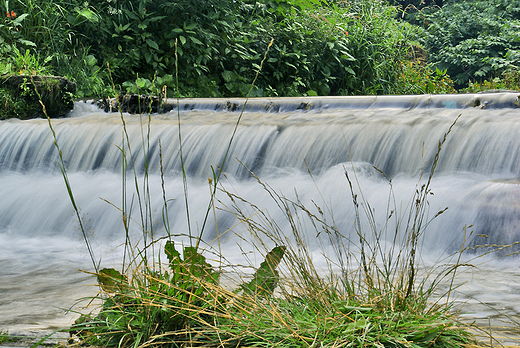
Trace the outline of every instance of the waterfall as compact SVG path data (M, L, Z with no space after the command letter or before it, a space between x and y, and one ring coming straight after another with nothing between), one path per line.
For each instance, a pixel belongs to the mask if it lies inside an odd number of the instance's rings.
M440 141L456 118L460 116L442 149L436 168L434 193L449 188L439 199L439 210L446 204L453 218L443 230L462 229L460 221L497 236L493 242L504 239L498 235L506 233L510 242L518 237L515 208L497 211L497 222L505 232L493 228L494 202L506 192L512 196L519 184L514 179L520 174L520 119L516 108L429 108L418 106L408 109L393 102L377 107L299 109L274 112L248 111L243 114L223 169L227 177L240 192L257 191L252 196L261 196L262 189L251 180L251 174L287 189L283 194L290 195L294 188L312 201L316 198L308 185L315 177L322 185L321 190L332 188L328 199L342 216L349 216L352 212L339 207L349 204L343 172L354 164L363 179L368 181L362 189L374 198L370 203L384 211L389 179L396 186L403 185L409 187L397 193L405 201L412 192L421 174L429 172ZM40 235L73 233L74 220L57 164L58 155L47 121L38 119L28 121L10 120L2 122L0 128L0 169L3 181L0 229L11 233ZM89 214L95 231L100 235L114 235L120 229L117 208L111 215L100 197L116 204L120 204L123 135L121 117L118 113L106 114L92 107L75 113L72 117L55 120L53 124L66 166L83 211ZM129 141L126 145L128 172L142 177L147 164L159 205L162 196L158 184L162 169L175 206L182 198L178 113L174 111L165 115L124 115ZM206 205L208 191L205 182L222 164L239 115L235 112L209 111L203 108L181 112L181 134L185 171L193 183L194 205L203 210ZM185 212L171 211L178 221ZM338 197L338 190L346 191Z
M516 176L520 169L520 130L516 109L422 109L404 110L400 108L385 108L373 110L338 110L272 113L249 112L244 114L232 143L224 171L237 178L243 178L248 169L264 177L278 170L293 170L306 171L307 166L313 173L320 173L340 163L365 162L374 166L390 177L402 174L414 176L426 169L437 151L438 142L458 115L461 117L443 149L437 169L443 173L466 172L485 175ZM122 130L120 115L93 113L77 117L57 120L53 122L69 173L102 170L120 173L122 164L120 147L122 143ZM211 167L222 164L238 115L232 113L190 111L182 113L181 132L186 169L193 178L206 178ZM57 152L47 122L43 120L19 121L3 121L0 131L0 170L17 172L56 171ZM159 140L162 144L163 172L172 176L181 171L177 117L176 113L155 115L151 117L148 153L143 152L143 137L147 131L147 117L125 115L133 158L130 163L139 173L143 172L147 159L150 173L159 173Z

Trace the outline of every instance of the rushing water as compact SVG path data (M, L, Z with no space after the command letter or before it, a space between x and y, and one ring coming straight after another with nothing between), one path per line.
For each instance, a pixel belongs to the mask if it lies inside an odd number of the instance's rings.
M380 229L384 224L390 198L399 213L404 214L423 172L427 175L433 163L440 141L460 114L442 149L432 181L433 194L429 199L429 216L447 207L446 211L432 222L422 240L421 256L429 264L459 249L464 239L464 226L473 225L466 245L489 244L510 244L520 240L520 113L516 107L516 93L461 96L428 96L325 98L251 101L241 119L223 169L223 186L267 211L283 229L288 227L279 208L249 171L286 197L299 200L308 207L322 206L342 234L353 235L355 215L345 170L356 177L365 199L369 202ZM15 331L51 329L69 324L74 315L66 312L78 298L95 294L94 279L77 269L93 270L58 165L58 154L47 121L38 119L29 121L9 120L0 123L0 329ZM69 116L52 122L68 173L74 196L83 216L96 257L103 266L116 267L121 260L124 232L119 207L122 200L122 123L119 113L105 113L86 103L78 103ZM152 209L157 218L149 223L158 236L165 231L160 217L162 206L161 167L172 233L187 233L187 226L179 149L179 123L175 112L151 116L148 129L148 116L124 115L129 142L124 145L129 157L127 188L132 191L134 174L141 183L148 165ZM188 182L188 197L193 229L200 229L209 200L208 177L219 170L238 119L242 101L186 100L180 107L182 149ZM466 255L479 267L462 273L457 301L469 303L461 309L465 316L483 320L502 318L496 310L516 317L520 312L520 271L517 258L504 256L519 249L514 246L495 254L477 258L479 251ZM234 227L234 233L241 233L230 213L218 209L213 219L221 232ZM229 232L225 242L227 258L240 263L242 242ZM210 243L218 234L214 224L204 232L204 241ZM143 152L143 138L149 136L149 153ZM218 208L229 202L217 192ZM307 237L312 241L317 231L306 229ZM133 217L139 215L134 194Z

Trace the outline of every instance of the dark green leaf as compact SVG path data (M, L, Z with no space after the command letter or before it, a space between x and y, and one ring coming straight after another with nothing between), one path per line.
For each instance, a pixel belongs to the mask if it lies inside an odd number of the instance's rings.
M165 252L170 264L175 260L180 258L180 253L175 249L174 242L172 241L167 241L165 247Z
M192 40L191 41L198 45L203 45L203 43L199 40L196 38L192 36L188 37Z
M146 43L152 48L157 49L155 50L159 50L159 48L158 44L154 41L150 39L146 39Z
M98 283L105 291L110 292L121 292L125 280L126 282L126 277L116 270L112 268L105 268L101 270L97 275Z

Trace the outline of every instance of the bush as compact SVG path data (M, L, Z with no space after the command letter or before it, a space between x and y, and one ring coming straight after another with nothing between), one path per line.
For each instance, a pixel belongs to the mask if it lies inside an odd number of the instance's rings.
M52 2L33 0L23 3L16 3L18 17L16 21L8 20L2 30L8 30L8 44L30 49L32 53L48 60L54 73L63 75L77 82L79 96L106 94L107 76L105 65L110 65L116 86L121 89L124 82L136 80L136 76L150 81L170 75L175 71L175 54L178 58L180 89L183 96L204 97L245 96L254 75L251 66L258 63L270 41L275 39L268 58L251 96L347 95L356 94L386 94L398 91L400 64L417 32L412 26L395 20L397 10L382 0L347 3L343 1L289 0L236 1L168 0L131 0L123 2L94 0L86 4L78 0Z
M107 75L97 64L97 60L83 43L85 36L80 30L86 22L97 23L99 18L89 6L80 1L73 0L69 1L51 1L32 0L28 1L4 2L0 7L4 13L15 13L16 17L10 16L4 20L4 24L0 24L2 35L0 39L0 64L6 65L17 58L17 52L26 52L25 55L31 55L36 58L35 63L45 66L45 70L35 70L23 73L50 74L63 76L77 83L77 97L106 95Z
M520 72L515 69L510 69L505 72L502 76L480 82L469 82L468 86L460 91L466 93L474 93L492 90L501 90L520 91Z
M275 39L274 47L260 78L274 76L276 81L265 81L263 85L270 85L278 95L342 95L365 94L389 94L395 90L401 60L406 54L410 45L410 40L416 35L412 26L394 21L395 9L387 6L382 1L363 1L347 6L334 5L310 10L288 18L266 33Z
M520 23L520 1L492 0L467 0L463 1L451 1L443 6L442 10L423 16L423 22L428 34L424 42L430 54L430 61L441 70L445 70L453 78L456 88L464 87L470 80L479 82L497 77L509 69L518 67L519 63L520 35L517 28Z
M402 74L399 78L402 82L403 91L399 94L447 94L456 92L453 86L453 82L446 72L446 70L440 71L437 67L434 72L429 66L421 65L421 61L417 62L410 61L402 64L403 69Z

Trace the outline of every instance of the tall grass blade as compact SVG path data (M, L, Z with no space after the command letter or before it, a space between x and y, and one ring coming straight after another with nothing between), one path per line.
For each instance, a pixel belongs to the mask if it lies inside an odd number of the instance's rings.
M182 148L181 118L180 117L180 95L179 91L178 70L178 43L176 38L175 40L175 66L176 74L175 72L176 80L176 90L177 108L178 130L179 150L179 154L181 163L181 167L183 184L183 188L185 204L185 208L187 221L188 234L191 246L193 242L191 237L193 237L191 229L190 214L188 200L188 190L187 179L184 162L184 158Z
M58 152L58 159L57 163L63 178L67 191L70 200L74 210L77 220L78 218L79 227L86 245L91 261L96 272L99 270L99 267L95 260L94 253L92 248L85 228L83 222L79 209L76 203L74 195L71 187L61 149L58 143L56 133L52 125L51 119L47 113L46 108L43 102L40 94L37 88L32 75L31 76L31 81L40 104L42 107L43 112L47 119L49 127L52 133L54 144Z
M261 61L246 97L240 113L227 146L225 154L223 159L219 166L217 174L213 176L212 182L213 186L212 197L216 194L218 184L219 184L221 174L225 164L226 164L230 149L235 136L242 117L244 112L251 93L255 85L257 79L262 69L264 63L267 57L269 51L275 39L271 39L271 40L267 47L262 60ZM204 230L211 210L212 200L210 200L208 208L207 208L200 232L196 240L196 248L198 248L203 235Z

